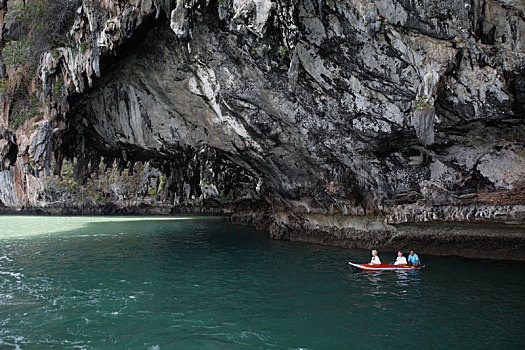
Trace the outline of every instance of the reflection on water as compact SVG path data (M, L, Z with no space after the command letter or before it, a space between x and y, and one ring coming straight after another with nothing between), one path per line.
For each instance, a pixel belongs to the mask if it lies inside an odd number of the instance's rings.
M417 290L416 286L418 286L421 280L421 276L422 270L414 270L410 271L404 270L396 270L394 271L359 271L368 281L370 286L369 295L379 295L387 293L392 293L401 296L405 295L409 296L409 290Z
M102 227L106 226L113 227L119 227L119 224L127 224L165 221L198 220L213 220L218 218L188 217L123 217L101 216L91 217L87 216L77 217L61 217L39 216L0 216L2 227L0 231L0 239L18 238L22 239L49 234L54 234L73 231L84 228L97 226ZM98 234L90 234L89 237L96 237ZM101 232L104 236L108 232ZM114 232L125 234L128 232ZM78 237L83 235L81 234L75 236Z
M368 261L368 252L364 251L269 240L266 234L248 228L229 225L218 219L166 220L146 220L123 218L54 218L0 217L5 232L0 240L0 348L51 348L116 349L139 348L166 349L307 348L311 349L392 348L410 345L421 348L459 348L473 349L491 346L522 347L525 303L522 297L525 284L522 278L525 264L425 256L426 269L413 271L366 272L349 267L347 261ZM32 233L19 232L16 227L22 227ZM54 221L63 229L52 228Z

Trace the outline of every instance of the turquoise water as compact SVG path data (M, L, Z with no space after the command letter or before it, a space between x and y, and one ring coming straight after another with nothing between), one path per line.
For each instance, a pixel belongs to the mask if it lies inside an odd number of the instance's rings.
M459 348L464 349L496 348L517 349L525 347L525 264L445 257L422 256L427 267L422 271L395 273L361 272L349 267L346 261L367 261L370 254L365 251L270 240L265 233L246 227L234 226L216 218L180 218L173 220L154 218L2 217L0 221L0 349L252 349L402 349L406 348L433 349ZM394 257L379 254L384 262Z

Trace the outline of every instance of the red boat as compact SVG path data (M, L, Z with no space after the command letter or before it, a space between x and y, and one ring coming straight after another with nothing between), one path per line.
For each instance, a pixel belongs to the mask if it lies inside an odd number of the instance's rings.
M372 264L358 264L350 262L349 263L350 265L362 270L371 271L378 271L399 270L417 270L421 268L421 266L398 265L384 264L370 265Z

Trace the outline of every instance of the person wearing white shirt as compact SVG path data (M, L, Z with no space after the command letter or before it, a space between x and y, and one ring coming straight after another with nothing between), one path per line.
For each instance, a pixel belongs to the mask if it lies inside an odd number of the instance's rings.
M370 264L371 265L377 265L381 264L381 262L378 256L378 254L377 250L372 250L372 258Z
M395 265L407 265L407 261L405 257L404 257L402 252L400 251L398 251L396 260L394 264Z

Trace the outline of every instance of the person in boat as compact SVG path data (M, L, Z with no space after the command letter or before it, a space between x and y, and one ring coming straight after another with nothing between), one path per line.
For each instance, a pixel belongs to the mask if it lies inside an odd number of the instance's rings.
M420 261L418 255L416 254L414 249L411 249L409 253L408 260L408 265L413 266L418 266L420 265Z
M395 265L406 265L408 264L406 259L403 255L402 251L398 251L396 260L394 264Z
M372 253L372 258L370 262L370 265L377 265L381 264L381 262L379 258L377 250L372 250L371 255Z

